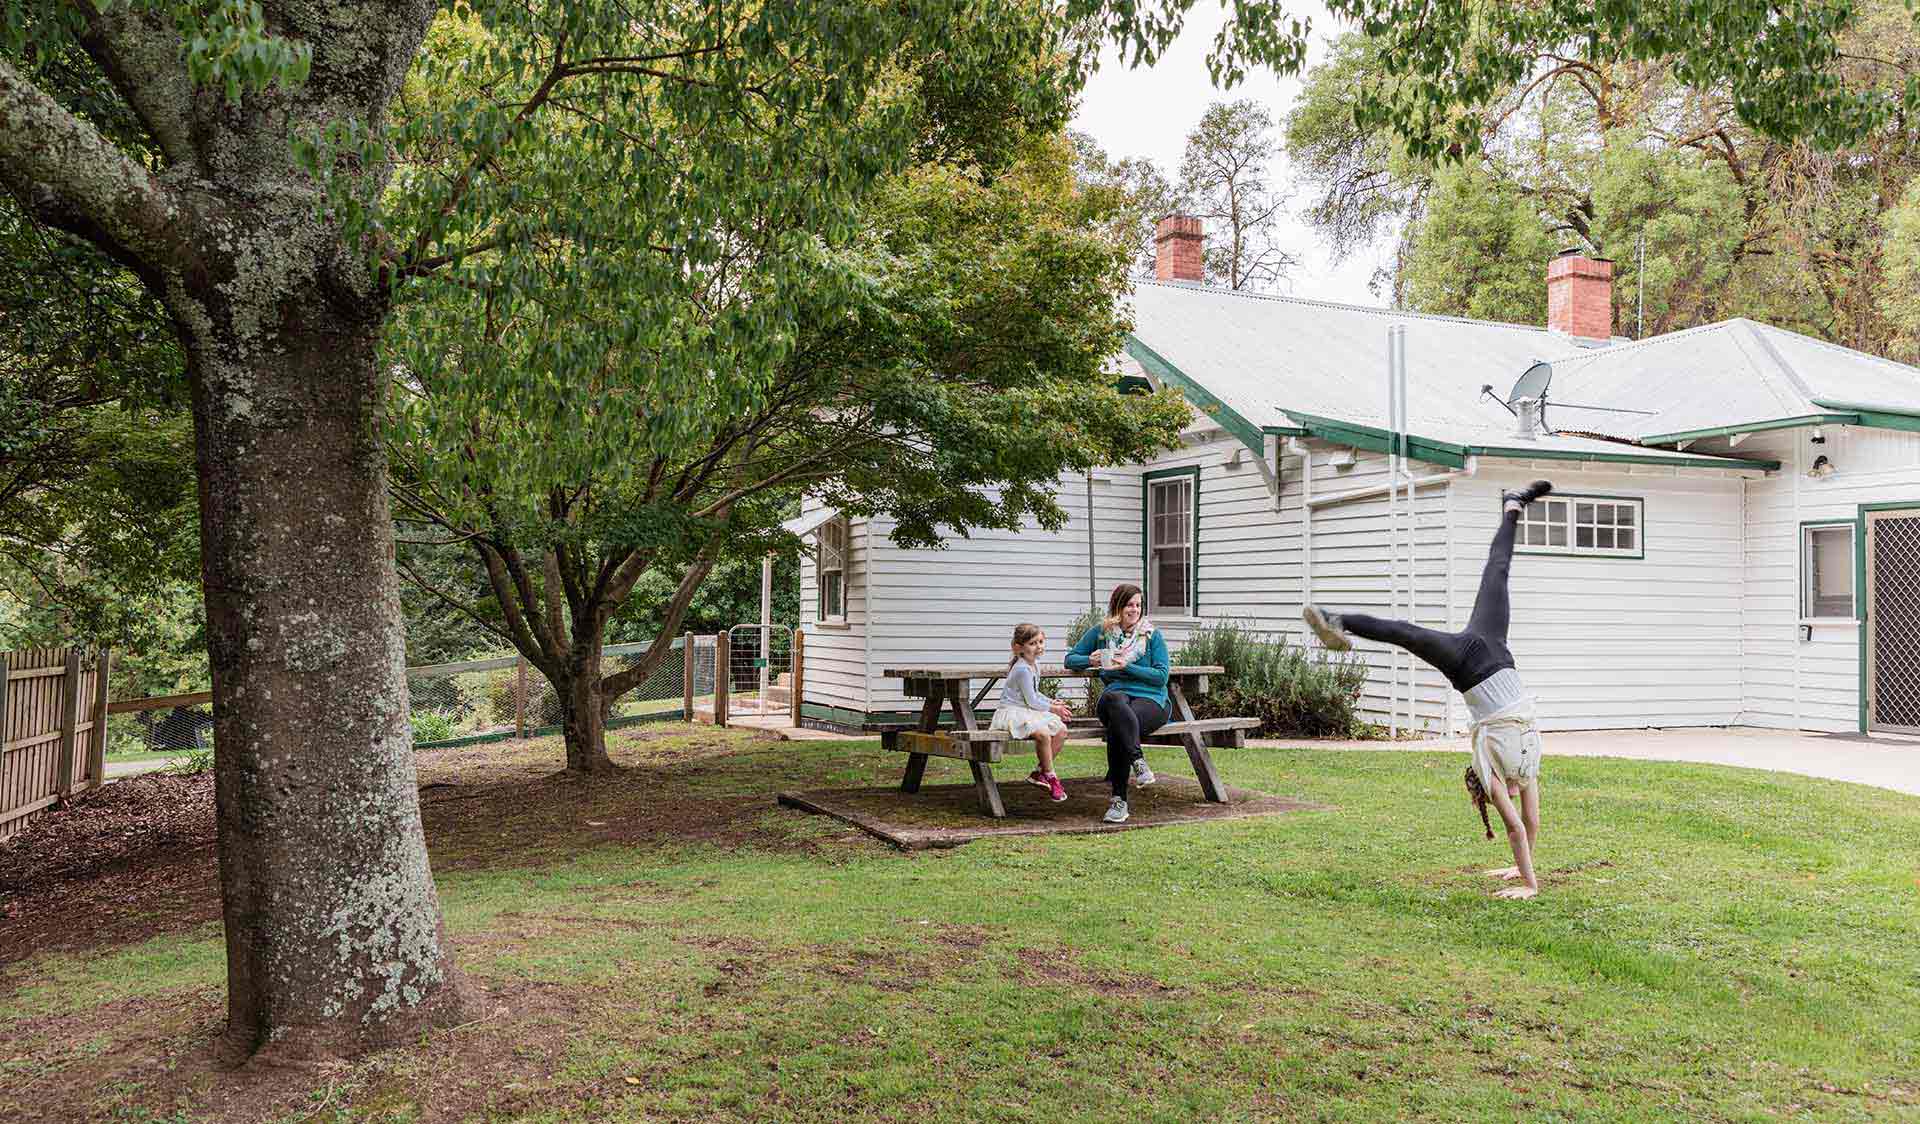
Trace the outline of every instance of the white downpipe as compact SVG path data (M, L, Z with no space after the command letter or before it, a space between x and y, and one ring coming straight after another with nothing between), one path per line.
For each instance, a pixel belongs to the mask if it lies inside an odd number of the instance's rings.
M1389 512L1389 572L1390 616L1411 619L1412 581L1408 583L1409 611L1403 616L1401 611L1399 542L1401 534L1400 487L1406 452L1404 404L1405 384L1404 360L1405 330L1403 325L1395 325L1389 328L1387 380L1389 427L1388 484ZM1397 739L1399 727L1400 652L1389 647L1389 721L1390 737ZM1408 488L1409 508L1413 499L1413 490Z
M1388 493L1391 487L1385 483L1321 496L1309 500L1312 509L1326 508L1367 499L1377 498ZM1453 470L1422 476L1404 478L1404 484L1409 489L1446 484L1454 480L1475 475L1477 458L1468 458L1468 467L1460 470Z
M1298 445L1298 453L1302 460L1301 479L1302 489L1302 605L1313 604L1313 565L1312 556L1313 514L1316 506L1313 491L1313 454L1311 448L1297 439L1290 439L1289 446Z

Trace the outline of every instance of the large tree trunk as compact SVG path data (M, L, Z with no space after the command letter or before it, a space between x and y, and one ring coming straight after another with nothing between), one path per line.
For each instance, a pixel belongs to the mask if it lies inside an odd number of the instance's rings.
M224 1046L236 1059L262 1050L282 1059L350 1052L458 1015L461 989L449 955L421 825L380 425L385 381L375 358L381 314L342 294L295 288L276 305L249 307L279 317L277 325L249 321L246 303L199 299L174 304L190 357L201 493L203 560L214 690L220 872L228 958L229 1017Z
M555 685L562 709L567 772L587 775L611 773L616 769L606 749L607 700L603 696L601 674L603 631L577 623L567 663L567 682Z

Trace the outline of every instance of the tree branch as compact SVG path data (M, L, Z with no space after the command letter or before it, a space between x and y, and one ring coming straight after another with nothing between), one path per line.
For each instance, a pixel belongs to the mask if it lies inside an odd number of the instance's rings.
M136 113L165 157L174 164L192 164L196 157L187 109L192 103L194 87L181 61L184 45L172 21L161 8L115 7L102 14L92 3L75 5L84 14L86 25L78 41L101 68L116 91Z
M0 55L0 183L34 216L91 242L148 277L161 270L191 270L198 264L190 242L193 224L180 201L135 160L24 77L8 59Z

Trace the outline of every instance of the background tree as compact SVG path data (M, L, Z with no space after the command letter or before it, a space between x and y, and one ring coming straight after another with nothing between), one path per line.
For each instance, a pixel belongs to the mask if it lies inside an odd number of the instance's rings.
M448 305L429 338L455 344L461 363L422 374L408 396L395 442L396 484L407 518L476 556L491 584L485 601L435 591L511 643L555 686L571 771L611 770L603 736L608 709L661 663L713 568L729 557L756 571L762 554L796 546L778 525L802 489L858 515L891 515L897 543L925 546L977 526L1016 528L1028 517L1057 529L1064 517L1050 490L1061 472L1145 456L1174 442L1184 412L1172 398L1122 396L1103 371L1125 331L1117 299L1131 247L1117 240L1099 201L1076 191L1072 149L1062 136L1012 122L1028 139L990 147L1015 161L994 170L974 151L932 161L889 181L864 207L861 229L846 248L817 256L786 307L765 295L763 257L745 249L732 267L755 316L793 332L793 347L745 404L715 398L729 388L686 386L673 401L658 400L656 354L645 348L599 354L596 369L557 386L542 367L546 328L536 320L469 318L467 302ZM600 664L610 628L618 619L646 619L655 642L640 660L610 674ZM518 381L511 412L462 391L474 373ZM644 425L649 410L689 411L689 424L665 439ZM486 460L483 449L547 449L538 468L518 457L506 473ZM553 455L577 432L598 430L573 459ZM736 309L718 292L704 311L721 322ZM607 423L600 404L612 401L635 413ZM635 592L652 586L658 599L635 608Z
M1094 197L1093 208L1111 215L1112 236L1133 248L1128 270L1134 277L1152 277L1154 266L1154 237L1159 220L1171 214L1186 213L1190 204L1180 188L1150 159L1139 157L1110 158L1091 136L1075 131L1068 133L1074 149L1080 189Z
M1244 100L1211 104L1187 139L1181 166L1179 194L1187 212L1206 220L1205 277L1209 282L1233 289L1271 290L1298 261L1276 241L1286 200L1273 185L1273 163L1279 152L1270 113L1255 101Z
M1616 325L1635 333L1644 289L1646 335L1736 315L1752 316L1874 352L1893 349L1897 328L1884 313L1880 275L1889 219L1917 165L1905 94L1919 57L1912 15L1899 0L1873 0L1832 25L1830 75L1876 108L1838 151L1824 151L1796 134L1773 131L1779 116L1741 103L1743 85L1717 68L1700 69L1677 45L1636 53L1546 33L1506 40L1530 61L1524 75L1457 110L1447 123L1450 145L1438 152L1399 133L1391 122L1351 111L1373 89L1394 89L1411 81L1388 61L1400 34L1346 36L1311 75L1287 126L1288 152L1317 193L1308 218L1342 253L1398 227L1395 299L1423 310L1527 320L1538 302L1516 283L1505 288L1518 303L1482 298L1473 313L1445 272L1539 277L1542 261L1501 261L1510 248L1537 249L1530 241L1450 245L1451 261L1435 254L1449 239L1430 233L1490 222L1491 212L1462 214L1521 200L1554 246L1577 246L1616 260ZM1443 170L1456 164L1485 183L1469 192L1451 179L1442 193Z

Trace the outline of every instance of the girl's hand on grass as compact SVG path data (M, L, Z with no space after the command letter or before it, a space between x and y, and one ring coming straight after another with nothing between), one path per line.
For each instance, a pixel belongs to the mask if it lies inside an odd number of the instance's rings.
M1504 868L1500 868L1484 871L1484 875L1506 881L1511 881L1523 877L1517 865Z
M1496 892L1495 897L1500 899L1519 900L1533 899L1538 893L1538 888L1527 886L1517 886L1503 889Z

